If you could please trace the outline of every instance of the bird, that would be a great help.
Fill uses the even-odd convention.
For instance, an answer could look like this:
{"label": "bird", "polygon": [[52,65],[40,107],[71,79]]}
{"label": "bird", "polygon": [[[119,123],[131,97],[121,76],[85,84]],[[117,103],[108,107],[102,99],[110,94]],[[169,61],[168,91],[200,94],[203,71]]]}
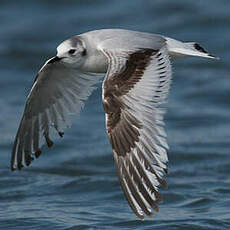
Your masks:
{"label": "bird", "polygon": [[138,218],[153,217],[154,211],[159,212],[158,203],[162,200],[162,196],[159,192],[160,187],[167,188],[167,183],[164,178],[168,172],[167,168],[168,160],[167,153],[169,149],[164,128],[164,116],[166,109],[166,104],[172,78],[172,70],[171,63],[174,59],[189,56],[217,59],[218,58],[210,54],[197,42],[183,42],[162,35],[121,29],[100,29],[83,33],[72,37],[62,42],[57,48],[57,55],[46,61],[36,76],[26,102],[24,112],[14,141],[11,158],[11,170],[21,170],[25,165],[29,166],[33,160],[42,154],[42,146],[46,143],[48,147],[53,147],[53,141],[50,136],[50,132],[54,130],[63,138],[65,128],[69,127],[69,114],[79,114],[84,103],[96,87],[95,86],[104,77],[102,85],[102,102],[105,114],[106,129],[111,147],[120,184],[129,205]]}

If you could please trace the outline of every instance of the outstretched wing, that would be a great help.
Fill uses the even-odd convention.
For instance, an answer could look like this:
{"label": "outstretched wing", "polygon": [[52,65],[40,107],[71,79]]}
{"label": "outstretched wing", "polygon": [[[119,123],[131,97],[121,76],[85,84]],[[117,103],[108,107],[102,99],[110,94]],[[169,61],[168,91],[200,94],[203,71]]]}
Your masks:
{"label": "outstretched wing", "polygon": [[80,71],[64,64],[56,57],[54,57],[46,62],[39,72],[36,78],[27,100],[23,116],[15,139],[11,159],[11,169],[13,170],[17,168],[20,170],[24,164],[29,165],[33,159],[32,154],[34,154],[38,158],[41,153],[41,147],[45,140],[49,148],[54,144],[53,143],[49,135],[51,126],[56,129],[60,136],[64,135],[63,129],[70,125],[68,114],[73,113],[79,113],[84,101],[85,101],[92,92],[94,88],[93,85],[100,80],[99,75],[80,72]]}
{"label": "outstretched wing", "polygon": [[159,50],[147,49],[140,49],[133,52],[121,52],[115,53],[105,50],[104,53],[108,57],[109,63],[108,71],[105,79],[103,83],[103,104],[106,115],[107,132],[112,146],[117,171],[123,191],[132,209],[139,218],[144,218],[144,213],[150,217],[152,214],[152,208],[158,211],[157,202],[161,200],[161,196],[158,192],[158,188],[160,184],[166,188],[167,184],[162,178],[167,171],[166,164],[168,160],[167,153],[168,146],[166,140],[166,135],[162,125],[164,125],[163,118],[164,110],[161,105],[166,102],[167,96],[169,91],[172,73],[170,61],[166,47],[162,46]]}

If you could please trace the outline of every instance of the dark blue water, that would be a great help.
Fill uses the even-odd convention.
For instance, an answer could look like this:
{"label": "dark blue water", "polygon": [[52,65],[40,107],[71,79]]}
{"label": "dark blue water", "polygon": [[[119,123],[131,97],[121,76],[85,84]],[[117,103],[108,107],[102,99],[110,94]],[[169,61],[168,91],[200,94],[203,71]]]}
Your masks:
{"label": "dark blue water", "polygon": [[[88,0],[68,1],[23,1],[6,1],[0,0],[0,147],[0,229],[6,230],[11,229],[19,230],[36,229],[58,230],[91,229],[160,229],[171,230],[178,229],[215,230],[230,229],[230,78],[229,74],[230,52],[230,0],[217,1],[145,0],[92,1]],[[73,35],[95,29],[112,27],[131,29],[164,34],[168,36],[186,41],[198,41],[214,54],[221,57],[220,61],[205,60],[197,58],[178,60],[174,63],[174,79],[168,105],[168,112],[165,118],[169,146],[169,162],[168,189],[162,191],[165,200],[160,205],[160,212],[154,215],[154,219],[138,220],[129,208],[121,190],[115,171],[110,146],[105,132],[104,115],[101,103],[101,87],[89,99],[79,121],[74,121],[73,127],[67,131],[64,139],[56,141],[56,145],[50,150],[45,148],[43,156],[29,167],[20,172],[10,172],[9,167],[10,155],[13,141],[34,76],[46,59],[54,55],[56,46],[63,40]]]}

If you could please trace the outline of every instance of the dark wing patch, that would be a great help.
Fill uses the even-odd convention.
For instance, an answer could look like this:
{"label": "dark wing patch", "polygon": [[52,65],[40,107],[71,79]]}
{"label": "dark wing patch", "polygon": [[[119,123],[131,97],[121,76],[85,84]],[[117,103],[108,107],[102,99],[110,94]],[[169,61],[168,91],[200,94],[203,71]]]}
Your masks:
{"label": "dark wing patch", "polygon": [[127,57],[126,63],[121,72],[113,74],[111,77],[104,82],[104,97],[106,97],[108,92],[108,94],[114,93],[116,96],[120,96],[126,94],[141,78],[142,77],[145,70],[151,60],[151,57],[153,54],[158,52],[158,50],[146,49],[141,49],[131,54]]}
{"label": "dark wing patch", "polygon": [[103,106],[105,111],[107,115],[107,129],[111,144],[114,150],[120,155],[125,156],[126,153],[129,152],[134,145],[135,141],[138,141],[139,132],[138,129],[142,126],[138,120],[130,113],[121,113],[121,111],[125,109],[120,97],[128,93],[141,78],[151,59],[151,56],[157,52],[156,50],[146,49],[142,49],[134,53],[130,54],[123,69],[121,73],[112,75],[110,78],[105,80],[104,85],[104,89]]}

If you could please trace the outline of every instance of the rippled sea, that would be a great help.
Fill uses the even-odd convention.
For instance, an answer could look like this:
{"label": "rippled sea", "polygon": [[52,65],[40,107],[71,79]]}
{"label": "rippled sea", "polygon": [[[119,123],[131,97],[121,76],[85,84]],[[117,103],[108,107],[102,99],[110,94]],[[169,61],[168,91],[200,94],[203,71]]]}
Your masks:
{"label": "rippled sea", "polygon": [[[88,0],[50,1],[41,0],[33,1],[8,1],[0,0],[0,229],[5,230],[13,229],[18,230],[41,229],[50,230],[101,229],[182,230],[215,230],[230,229],[230,70],[230,0],[217,1],[171,0],[125,0],[108,1],[104,0],[92,1]],[[101,100],[101,90],[100,85],[87,102],[79,120],[75,119],[73,125],[62,140],[58,139],[52,149],[44,148],[44,154],[29,167],[21,171],[10,172],[9,164],[12,145],[29,91],[36,73],[46,60],[54,55],[56,47],[59,43],[69,37],[86,31],[101,28],[122,28],[163,34],[181,40],[199,42],[212,53],[220,57],[219,61],[191,58],[174,61],[174,79],[169,99],[168,110],[165,120],[169,146],[169,160],[168,189],[161,189],[164,199],[160,206],[160,212],[155,214],[153,219],[138,220],[129,208],[121,190],[115,171],[111,150],[105,130],[104,115]]]}

